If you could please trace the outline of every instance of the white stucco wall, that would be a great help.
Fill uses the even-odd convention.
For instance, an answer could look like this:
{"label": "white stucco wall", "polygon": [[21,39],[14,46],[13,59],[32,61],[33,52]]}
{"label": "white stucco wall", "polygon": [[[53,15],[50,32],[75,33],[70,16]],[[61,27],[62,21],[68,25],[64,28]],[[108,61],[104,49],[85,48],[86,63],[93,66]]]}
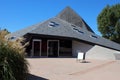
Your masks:
{"label": "white stucco wall", "polygon": [[91,59],[106,60],[120,60],[120,51],[118,51],[111,49],[96,45],[92,46],[94,45],[91,45],[81,42],[76,41],[72,41],[72,53],[74,57],[77,57],[78,53],[78,51],[86,53],[86,57],[85,57],[87,61],[87,59]]}
{"label": "white stucco wall", "polygon": [[74,57],[77,57],[77,53],[78,51],[83,52],[85,53],[93,47],[93,45],[91,45],[81,42],[76,41],[72,41],[72,53]]}
{"label": "white stucco wall", "polygon": [[86,54],[86,59],[93,59],[106,60],[116,60],[120,59],[120,52],[118,51],[107,48],[101,46],[95,45],[94,47],[89,50]]}

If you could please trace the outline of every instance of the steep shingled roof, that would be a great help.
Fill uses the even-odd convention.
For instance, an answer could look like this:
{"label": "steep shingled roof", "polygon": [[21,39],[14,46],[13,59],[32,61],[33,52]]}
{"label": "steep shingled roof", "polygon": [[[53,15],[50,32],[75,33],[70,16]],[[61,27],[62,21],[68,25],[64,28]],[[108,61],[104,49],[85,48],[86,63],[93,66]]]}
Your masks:
{"label": "steep shingled roof", "polygon": [[[30,34],[34,34],[49,35],[56,36],[67,37],[79,40],[81,40],[91,43],[99,45],[110,48],[118,50],[120,50],[120,45],[107,39],[101,37],[95,34],[84,29],[80,27],[76,26],[72,27],[74,26],[72,24],[65,21],[61,19],[57,18],[52,18],[50,19],[39,25],[40,26],[35,29],[29,32]],[[54,22],[59,25],[55,26],[57,27],[52,27],[50,26],[50,22]]]}
{"label": "steep shingled roof", "polygon": [[[69,22],[61,18],[59,14],[58,16],[57,16],[54,18],[49,19],[41,23],[39,23],[35,25],[31,26],[19,31],[13,33],[8,36],[12,36],[10,37],[14,36],[19,37],[23,36],[28,33],[31,34],[35,34],[55,36],[65,37],[84,41],[94,44],[95,44],[106,47],[113,49],[118,50],[120,51],[120,45],[107,39],[101,37],[97,35],[91,31],[89,31],[86,27],[86,29],[84,28],[86,23],[84,21],[80,22],[83,24],[80,26],[76,24],[76,26],[74,22],[75,21],[69,20],[72,22]],[[80,18],[79,16],[78,20]],[[65,19],[67,19],[66,17]],[[81,18],[80,20],[82,20]]]}
{"label": "steep shingled roof", "polygon": [[88,30],[89,31],[94,33],[94,32],[82,18],[72,9],[68,6],[69,7],[67,7],[59,13],[56,17],[57,17],[70,23],[75,25],[79,27],[81,27]]}

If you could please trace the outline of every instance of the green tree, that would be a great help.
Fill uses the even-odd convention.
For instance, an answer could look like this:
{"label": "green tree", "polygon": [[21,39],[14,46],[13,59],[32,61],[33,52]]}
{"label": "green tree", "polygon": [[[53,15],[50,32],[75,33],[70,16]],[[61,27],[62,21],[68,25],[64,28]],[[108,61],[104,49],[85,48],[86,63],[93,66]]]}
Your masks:
{"label": "green tree", "polygon": [[102,36],[106,38],[116,42],[119,43],[120,43],[120,4],[117,4],[115,5],[110,6],[108,4],[101,12],[98,16],[97,19],[98,26],[98,30],[101,32]]}
{"label": "green tree", "polygon": [[21,41],[24,41],[20,39],[18,39],[14,41],[8,41],[5,37],[8,33],[8,31],[6,30],[1,30],[0,33],[0,80],[27,80],[28,68],[28,63],[24,57],[25,50],[23,45],[21,45]]}

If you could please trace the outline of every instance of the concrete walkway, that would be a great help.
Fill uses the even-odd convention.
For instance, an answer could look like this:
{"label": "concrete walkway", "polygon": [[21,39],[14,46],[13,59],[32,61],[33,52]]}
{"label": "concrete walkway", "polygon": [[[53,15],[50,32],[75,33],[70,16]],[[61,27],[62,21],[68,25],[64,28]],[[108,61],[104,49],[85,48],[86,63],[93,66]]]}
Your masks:
{"label": "concrete walkway", "polygon": [[31,74],[30,75],[30,79],[28,80],[120,80],[120,61],[112,61],[108,60],[110,61],[94,60],[87,60],[87,63],[84,63],[76,62],[76,59],[74,58],[27,58],[28,61],[30,65],[29,69]]}

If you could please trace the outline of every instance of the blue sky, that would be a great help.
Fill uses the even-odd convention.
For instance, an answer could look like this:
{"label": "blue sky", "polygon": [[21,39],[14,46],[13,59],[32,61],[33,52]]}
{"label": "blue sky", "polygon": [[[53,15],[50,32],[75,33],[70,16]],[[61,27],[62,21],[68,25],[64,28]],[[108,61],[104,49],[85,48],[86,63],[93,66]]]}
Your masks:
{"label": "blue sky", "polygon": [[32,25],[38,23],[42,21],[44,21],[55,16],[62,10],[67,6],[69,6],[81,16],[87,23],[95,32],[96,34],[100,35],[97,28],[97,17],[98,15],[107,4],[112,5],[117,4],[115,3],[120,3],[120,0],[0,0],[0,28],[4,29],[5,28],[9,30],[10,32],[14,32],[16,31]]}

